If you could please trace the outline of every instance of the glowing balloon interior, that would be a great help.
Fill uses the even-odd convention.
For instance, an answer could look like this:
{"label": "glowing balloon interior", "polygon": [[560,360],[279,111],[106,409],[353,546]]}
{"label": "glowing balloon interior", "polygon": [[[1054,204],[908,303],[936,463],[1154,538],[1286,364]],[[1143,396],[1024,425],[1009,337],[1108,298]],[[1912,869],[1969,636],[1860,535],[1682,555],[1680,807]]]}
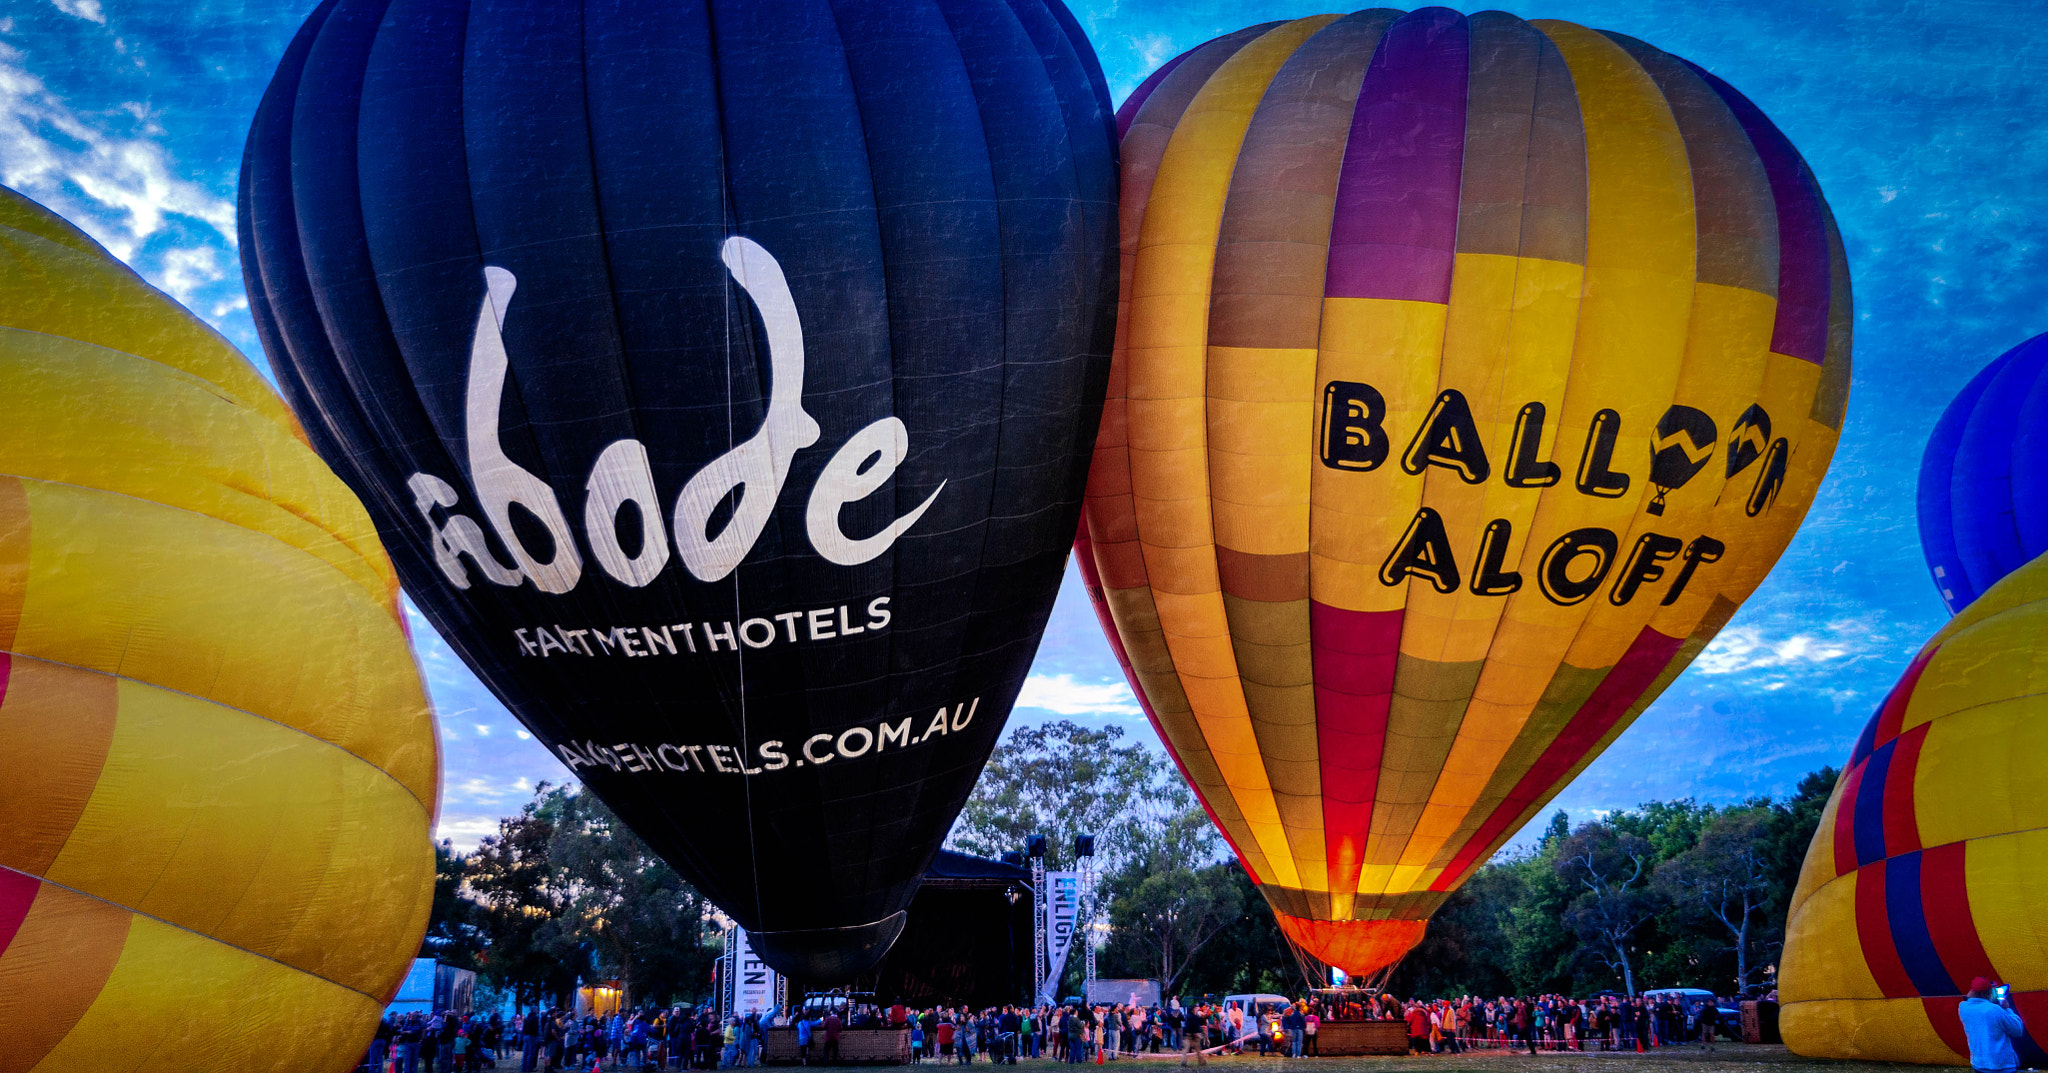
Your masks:
{"label": "glowing balloon interior", "polygon": [[406,640],[394,574],[358,501],[305,443],[293,415],[233,347],[74,228],[18,194],[0,196],[0,496],[0,1070],[131,1069],[350,1070],[419,947],[433,895],[431,836],[438,794],[437,735]]}
{"label": "glowing balloon interior", "polygon": [[1197,47],[1153,74],[1122,107],[1122,304],[1110,389],[1088,489],[1082,560],[1115,644],[1161,734],[1289,934],[1311,953],[1358,976],[1392,963],[1418,939],[1432,910],[1638,715],[1730,618],[1792,538],[1828,466],[1842,422],[1850,370],[1851,291],[1841,244],[1812,173],[1759,110],[1721,79],[1638,41],[1565,23],[1431,9],[1322,16],[1253,27]]}

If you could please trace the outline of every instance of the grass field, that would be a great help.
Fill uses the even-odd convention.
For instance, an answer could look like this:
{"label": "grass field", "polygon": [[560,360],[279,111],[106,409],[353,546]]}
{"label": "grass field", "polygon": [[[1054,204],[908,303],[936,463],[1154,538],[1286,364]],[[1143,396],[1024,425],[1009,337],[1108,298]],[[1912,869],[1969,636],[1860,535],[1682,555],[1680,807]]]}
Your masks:
{"label": "grass field", "polygon": [[[1804,1058],[1776,1045],[1719,1044],[1712,1052],[1692,1047],[1667,1048],[1644,1054],[1626,1053],[1573,1052],[1528,1054],[1481,1050],[1460,1055],[1285,1059],[1252,1055],[1211,1059],[1208,1066],[1222,1073],[1416,1073],[1438,1067],[1446,1073],[1881,1073],[1924,1071],[1930,1067],[1891,1063],[1857,1062]],[[1107,1064],[1105,1073],[1122,1065],[1121,1073],[1132,1073],[1178,1067],[1178,1059],[1161,1057]],[[1063,1063],[1042,1060],[1019,1062],[1016,1073],[1050,1073],[1069,1068]]]}

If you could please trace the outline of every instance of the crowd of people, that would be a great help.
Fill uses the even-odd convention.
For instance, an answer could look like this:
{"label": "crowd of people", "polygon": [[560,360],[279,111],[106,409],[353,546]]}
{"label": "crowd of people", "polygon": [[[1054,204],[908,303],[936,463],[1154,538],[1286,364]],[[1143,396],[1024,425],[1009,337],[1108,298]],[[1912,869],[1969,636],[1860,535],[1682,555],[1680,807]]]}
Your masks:
{"label": "crowd of people", "polygon": [[1179,1055],[1182,1063],[1202,1064],[1215,1051],[1315,1057],[1320,1027],[1330,1020],[1403,1021],[1413,1053],[1455,1053],[1474,1048],[1538,1051],[1644,1050],[1684,1043],[1709,1047],[1732,1032],[1716,1002],[1686,1003],[1674,997],[1559,996],[1401,1000],[1383,994],[1344,1001],[1168,1001],[1159,1005],[937,1006],[919,1009],[904,1006],[783,1007],[724,1018],[683,1007],[577,1017],[565,1010],[532,1010],[521,1015],[437,1013],[384,1018],[364,1063],[375,1073],[455,1073],[516,1067],[522,1073],[601,1069],[733,1069],[763,1064],[771,1028],[792,1028],[796,1064],[837,1064],[846,1032],[886,1027],[906,1030],[913,1063],[1005,1063],[1044,1058],[1078,1064],[1146,1055]]}

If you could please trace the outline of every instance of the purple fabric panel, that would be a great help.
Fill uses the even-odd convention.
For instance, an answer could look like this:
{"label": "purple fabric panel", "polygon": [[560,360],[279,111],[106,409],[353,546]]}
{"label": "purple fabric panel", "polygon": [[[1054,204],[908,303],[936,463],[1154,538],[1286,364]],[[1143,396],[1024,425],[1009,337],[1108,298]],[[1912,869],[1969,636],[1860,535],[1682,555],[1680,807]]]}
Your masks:
{"label": "purple fabric panel", "polygon": [[1326,296],[1448,302],[1454,254],[1465,135],[1469,66],[1469,31],[1463,16],[1446,8],[1424,8],[1403,16],[1389,28],[1367,70],[1353,118],[1337,189]]}
{"label": "purple fabric panel", "polygon": [[1198,46],[1174,57],[1152,73],[1134,90],[1118,110],[1116,116],[1116,132],[1120,143],[1145,101],[1159,84],[1186,59],[1202,46]]}
{"label": "purple fabric panel", "polygon": [[1765,167],[1776,204],[1780,237],[1780,276],[1777,313],[1772,342],[1772,351],[1822,365],[1828,342],[1831,294],[1830,257],[1820,189],[1806,164],[1789,141],[1756,106],[1730,85],[1698,66],[1688,63],[1721,97],[1742,124]]}

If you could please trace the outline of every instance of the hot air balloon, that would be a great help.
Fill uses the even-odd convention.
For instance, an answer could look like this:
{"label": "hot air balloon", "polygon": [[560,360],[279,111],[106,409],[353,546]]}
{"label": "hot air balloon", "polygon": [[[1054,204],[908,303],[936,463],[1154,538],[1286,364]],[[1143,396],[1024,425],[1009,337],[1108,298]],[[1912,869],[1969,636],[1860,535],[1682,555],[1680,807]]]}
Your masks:
{"label": "hot air balloon", "polygon": [[[1849,386],[1850,290],[1842,246],[1812,173],[1761,112],[1720,78],[1631,38],[1561,23],[1431,9],[1322,16],[1253,27],[1200,46],[1152,74],[1121,108],[1122,307],[1109,391],[1086,498],[1085,567],[1110,635],[1162,737],[1291,938],[1313,956],[1360,976],[1390,965],[1419,940],[1431,911],[1628,725],[1727,622],[1793,536],[1834,452]],[[1741,429],[1719,466],[1719,432]]]}
{"label": "hot air balloon", "polygon": [[1997,358],[1966,385],[1940,418],[1923,455],[1918,492],[1918,513],[1923,550],[1938,591],[1953,615],[1999,579],[2048,550],[2048,334],[2030,339]]}
{"label": "hot air balloon", "polygon": [[1956,1009],[1976,976],[2006,983],[2030,1034],[2019,1046],[2022,1067],[2044,1063],[2042,1026],[2048,1025],[2048,941],[2039,924],[2048,893],[2048,790],[2039,773],[2048,749],[2048,647],[2042,644],[2048,613],[2048,556],[2021,566],[1968,605],[1921,649],[1863,730],[1822,815],[1793,897],[1779,979],[1784,1040],[1803,1055],[1967,1065],[1971,1055]]}
{"label": "hot air balloon", "polygon": [[0,528],[0,1041],[0,1070],[349,1070],[420,946],[433,895],[431,833],[438,797],[437,735],[404,634],[395,576],[358,501],[302,440],[295,418],[249,364],[223,339],[58,217],[10,190],[0,196]]}
{"label": "hot air balloon", "polygon": [[285,393],[321,452],[363,497],[423,613],[526,726],[657,851],[743,926],[772,966],[811,983],[845,979],[878,959],[1001,729],[1035,651],[1071,542],[1112,339],[1115,285],[1113,116],[1093,51],[1058,0],[586,0],[328,0],[309,19],[281,62],[249,136],[240,197],[242,250],[254,317]]}

